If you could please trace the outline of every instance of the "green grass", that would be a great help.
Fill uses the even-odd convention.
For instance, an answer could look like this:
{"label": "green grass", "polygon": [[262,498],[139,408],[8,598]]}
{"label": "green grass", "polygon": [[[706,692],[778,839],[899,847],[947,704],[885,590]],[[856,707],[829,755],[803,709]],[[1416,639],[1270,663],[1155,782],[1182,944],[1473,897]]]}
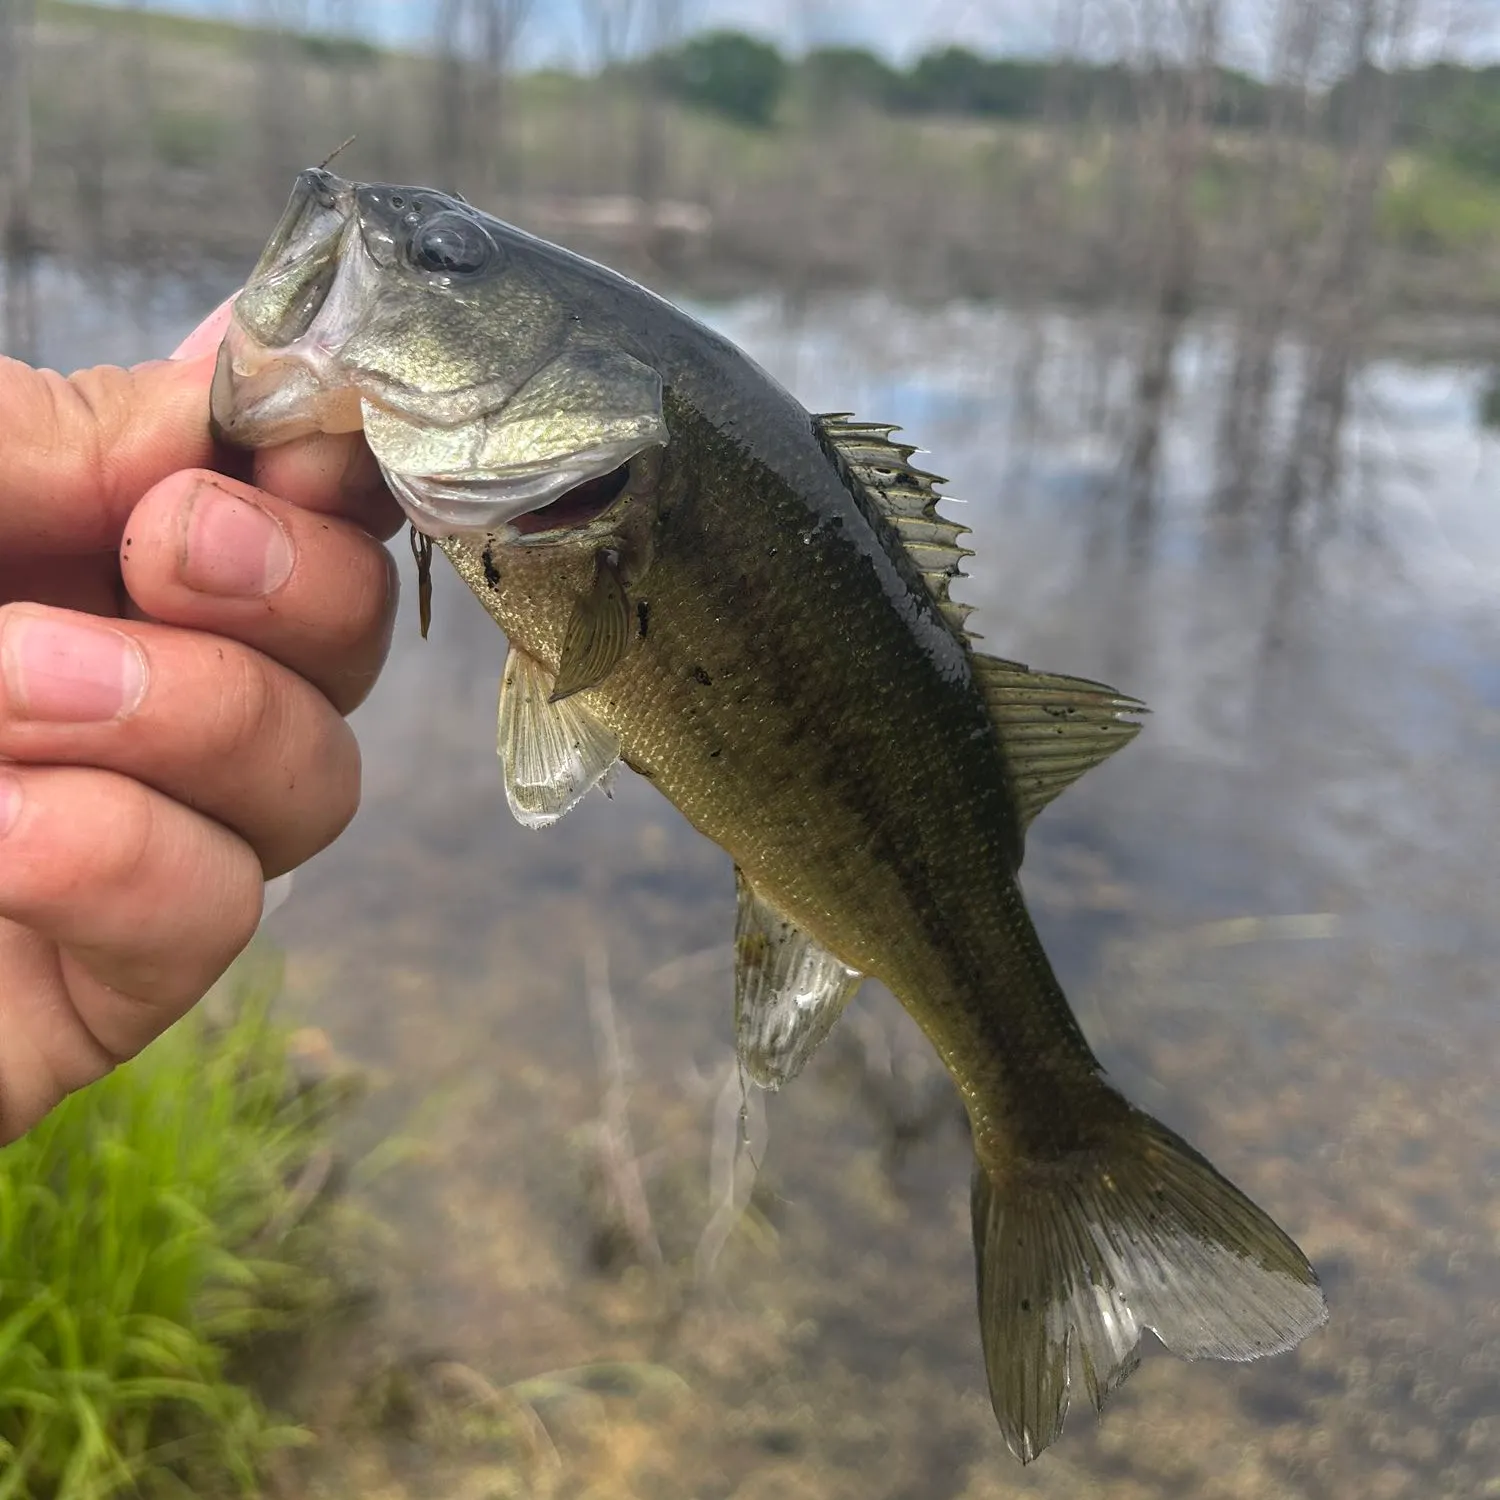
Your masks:
{"label": "green grass", "polygon": [[243,961],[214,998],[136,1060],[63,1104],[28,1136],[0,1152],[0,1500],[95,1500],[103,1496],[253,1493],[266,1455],[308,1437],[270,1414],[254,1391],[234,1378],[233,1355],[258,1335],[295,1325],[330,1306],[331,1283],[318,1269],[322,1230],[304,1214],[296,1180],[320,1150],[333,1100],[328,1087],[298,1088],[289,1064],[286,1033],[269,1019],[280,967],[259,954]]}
{"label": "green grass", "polygon": [[1500,182],[1476,175],[1440,159],[1411,155],[1397,158],[1380,205],[1379,228],[1385,238],[1403,248],[1433,255],[1484,250],[1500,245]]}
{"label": "green grass", "polygon": [[83,26],[137,38],[149,44],[183,43],[236,51],[243,50],[259,41],[264,33],[244,24],[141,8],[87,3],[87,0],[38,0],[35,13],[38,23],[62,26]]}

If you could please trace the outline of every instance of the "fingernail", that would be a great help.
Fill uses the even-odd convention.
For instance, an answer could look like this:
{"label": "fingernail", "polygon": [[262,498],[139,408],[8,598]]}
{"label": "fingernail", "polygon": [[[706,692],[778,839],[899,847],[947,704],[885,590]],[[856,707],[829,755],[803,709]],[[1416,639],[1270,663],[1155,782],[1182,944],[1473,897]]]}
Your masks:
{"label": "fingernail", "polygon": [[140,704],[147,683],[146,660],[134,640],[104,625],[62,615],[19,614],[6,619],[0,639],[0,662],[7,693],[9,715],[14,719],[47,722],[103,722],[129,714]]}
{"label": "fingernail", "polygon": [[193,359],[213,351],[221,341],[232,317],[232,307],[235,299],[239,294],[238,290],[223,302],[187,335],[169,357],[175,360]]}
{"label": "fingernail", "polygon": [[191,494],[183,511],[183,550],[179,568],[180,579],[197,592],[224,597],[254,598],[269,595],[285,583],[294,565],[291,541],[279,522],[255,504],[228,494],[211,483],[200,484]]}
{"label": "fingernail", "polygon": [[23,794],[19,780],[15,776],[0,772],[0,838],[4,837],[17,822],[22,808]]}

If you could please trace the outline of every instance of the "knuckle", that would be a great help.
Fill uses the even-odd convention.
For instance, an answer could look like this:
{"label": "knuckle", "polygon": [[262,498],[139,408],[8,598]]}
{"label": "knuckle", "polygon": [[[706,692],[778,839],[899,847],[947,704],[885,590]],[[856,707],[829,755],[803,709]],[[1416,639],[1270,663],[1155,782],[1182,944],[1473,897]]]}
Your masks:
{"label": "knuckle", "polygon": [[159,852],[155,796],[140,782],[108,770],[60,768],[30,768],[24,773],[29,817],[25,826],[26,845],[22,857],[7,861],[3,868],[5,894],[19,911],[33,915],[89,908],[104,893],[136,886],[149,872]]}
{"label": "knuckle", "polygon": [[101,881],[115,887],[130,888],[139,885],[153,860],[161,854],[158,806],[155,796],[141,783],[122,776],[112,778],[108,837],[104,842],[98,864]]}
{"label": "knuckle", "polygon": [[343,715],[351,712],[368,698],[388,655],[394,631],[400,588],[399,567],[387,548],[360,534],[358,569],[345,568],[345,576],[350,578],[349,606],[329,626],[331,655],[337,659],[338,666],[325,674],[325,689],[334,706]]}
{"label": "knuckle", "polygon": [[[111,984],[120,1006],[131,1002],[139,1017],[122,1029],[117,1014],[115,1028],[126,1040],[94,1033],[116,1062],[136,1053],[145,1035],[154,1035],[196,1003],[253,939],[260,921],[264,889],[259,863],[250,849],[234,840],[188,838],[160,851],[152,866],[152,893],[172,896],[175,910],[173,925],[154,932],[148,942],[132,941],[128,955],[117,952]],[[138,933],[153,926],[153,913],[141,912]]]}
{"label": "knuckle", "polygon": [[[66,378],[59,390],[57,415],[69,437],[85,437],[91,446],[87,453],[95,460],[95,469],[102,466],[97,462],[129,428],[133,409],[133,383],[129,372],[119,367],[104,365],[80,371]],[[66,390],[68,397],[62,397],[61,390]]]}
{"label": "knuckle", "polygon": [[396,561],[388,549],[360,530],[346,523],[340,530],[337,567],[346,581],[348,608],[339,611],[328,623],[329,634],[344,651],[367,655],[372,641],[380,638],[399,591],[399,573]]}
{"label": "knuckle", "polygon": [[258,929],[264,904],[264,884],[258,862],[248,862],[256,864],[251,878],[231,881],[224,897],[220,928],[223,939],[221,973],[248,946]]}
{"label": "knuckle", "polygon": [[98,488],[101,515],[109,510],[116,499],[117,471],[110,459],[130,431],[134,409],[133,378],[127,370],[105,365],[63,376],[48,371],[37,388],[40,396],[36,421],[30,431],[30,442],[41,455],[68,453],[70,471]]}
{"label": "knuckle", "polygon": [[302,862],[334,841],[354,817],[360,798],[360,756],[353,731],[326,698],[310,684],[290,678],[285,713],[274,739],[268,734],[257,754],[256,795],[261,810],[252,841],[266,862],[268,874],[277,874]]}
{"label": "knuckle", "polygon": [[301,848],[298,862],[330,844],[346,829],[358,810],[361,786],[361,764],[357,741],[348,724],[323,702],[315,723],[310,725],[288,774],[289,788],[298,794],[287,799],[289,816],[296,810],[296,831]]}
{"label": "knuckle", "polygon": [[42,452],[67,452],[84,473],[98,474],[107,433],[118,432],[126,404],[122,384],[129,381],[123,371],[102,367],[64,376],[50,370],[41,371],[35,388],[38,398],[29,431],[30,443]]}
{"label": "knuckle", "polygon": [[116,773],[84,771],[75,774],[99,779],[94,797],[66,795],[74,777],[65,782],[57,802],[72,807],[92,807],[99,826],[85,845],[71,839],[61,846],[87,852],[87,863],[76,869],[72,861],[57,865],[55,872],[61,889],[51,894],[64,900],[85,882],[99,890],[129,890],[145,885],[152,870],[164,854],[156,796],[142,783]]}
{"label": "knuckle", "polygon": [[273,679],[273,668],[269,660],[253,652],[227,643],[216,644],[213,648],[222,658],[215,675],[217,689],[211,710],[206,717],[201,750],[212,759],[239,760],[248,750],[258,755],[275,745],[284,733],[286,713],[283,685]]}
{"label": "knuckle", "polygon": [[327,762],[330,773],[330,792],[328,802],[329,843],[348,827],[358,810],[361,793],[361,759],[357,741],[352,731],[342,719],[335,717],[330,720],[328,733]]}

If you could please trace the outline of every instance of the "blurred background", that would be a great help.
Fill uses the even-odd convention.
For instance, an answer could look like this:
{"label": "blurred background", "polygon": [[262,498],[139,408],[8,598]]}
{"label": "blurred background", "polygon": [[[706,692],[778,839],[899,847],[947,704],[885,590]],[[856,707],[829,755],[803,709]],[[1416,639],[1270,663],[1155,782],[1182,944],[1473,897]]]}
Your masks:
{"label": "blurred background", "polygon": [[1500,15],[1488,0],[211,0],[189,7],[0,0],[0,211],[4,211],[0,350],[61,368],[158,356],[242,279],[276,220],[295,172],[353,137],[336,169],[456,190],[521,225],[627,271],[726,331],[812,408],[902,424],[975,532],[960,595],[989,651],[1105,679],[1154,710],[1143,735],[1041,819],[1029,840],[1025,888],[1090,1039],[1130,1095],[1187,1134],[1298,1238],[1325,1276],[1333,1318],[1294,1355],[1245,1368],[1147,1360],[1100,1425],[1076,1410],[1062,1442],[1023,1473],[993,1429],[979,1360],[967,1218],[968,1143],[947,1077],[894,1002],[871,984],[805,1074],[781,1096],[743,1099],[732,1064],[728,860],[628,774],[546,835],[511,826],[494,762],[494,695],[505,647],[485,614],[441,571],[431,639],[418,639],[412,588],[390,668],[357,719],[367,798],[337,847],[304,870],[266,930],[285,957],[277,1077],[286,1100],[337,1082],[338,1104],[277,1156],[236,1251],[258,1266],[291,1225],[322,1268],[319,1294],[274,1302],[276,1336],[246,1347],[246,1319],[208,1329],[210,1382],[249,1391],[250,1407],[198,1404],[220,1433],[255,1411],[256,1441],[215,1470],[163,1386],[127,1427],[137,1457],[68,1469],[79,1449],[46,1412],[59,1391],[98,1390],[0,1335],[0,1446],[31,1496],[229,1482],[281,1495],[997,1500],[1022,1495],[1157,1497],[1500,1496]]}

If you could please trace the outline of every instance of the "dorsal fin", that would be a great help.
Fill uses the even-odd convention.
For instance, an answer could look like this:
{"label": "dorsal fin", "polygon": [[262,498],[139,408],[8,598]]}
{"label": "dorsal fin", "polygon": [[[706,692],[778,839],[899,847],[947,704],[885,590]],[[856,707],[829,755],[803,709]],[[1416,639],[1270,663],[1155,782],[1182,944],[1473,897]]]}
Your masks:
{"label": "dorsal fin", "polygon": [[816,415],[813,422],[822,440],[893,530],[959,639],[969,647],[976,681],[991,710],[1014,786],[1023,829],[1072,782],[1132,739],[1142,727],[1133,716],[1147,712],[1144,704],[1101,683],[1064,675],[1035,672],[1023,665],[974,652],[966,621],[972,607],[950,599],[950,580],[962,576],[961,561],[974,553],[957,542],[970,529],[943,517],[937,510],[943,479],[910,463],[916,448],[893,440],[894,425],[855,421],[848,413]]}
{"label": "dorsal fin", "polygon": [[858,422],[846,413],[817,415],[812,419],[826,445],[834,450],[852,477],[893,528],[944,616],[962,639],[969,639],[965,624],[973,608],[950,599],[949,581],[961,575],[962,559],[974,554],[957,541],[970,529],[944,517],[937,511],[939,477],[910,463],[916,448],[893,440],[891,434],[899,429],[887,424]]}
{"label": "dorsal fin", "polygon": [[1142,726],[1135,717],[1148,712],[1144,704],[1104,684],[1066,675],[1035,672],[1019,663],[974,653],[972,658],[976,679],[986,698],[1010,769],[1023,829],[1029,825],[1039,811],[1087,771],[1133,739]]}

